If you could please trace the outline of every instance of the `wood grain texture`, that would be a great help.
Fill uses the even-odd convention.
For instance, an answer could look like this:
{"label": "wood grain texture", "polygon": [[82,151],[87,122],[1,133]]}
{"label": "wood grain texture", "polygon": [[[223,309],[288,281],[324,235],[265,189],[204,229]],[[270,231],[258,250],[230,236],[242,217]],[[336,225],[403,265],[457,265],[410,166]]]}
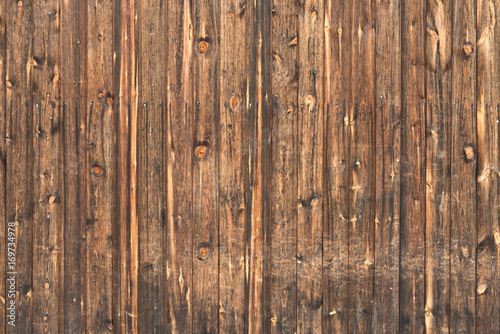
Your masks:
{"label": "wood grain texture", "polygon": [[87,7],[85,2],[75,2],[64,0],[61,4],[61,98],[62,103],[61,118],[61,147],[60,186],[61,196],[60,211],[60,245],[61,249],[60,260],[60,319],[59,328],[61,332],[74,332],[85,328],[85,318],[86,300],[85,296],[86,212],[86,129],[87,125],[86,112],[86,90],[87,24],[86,19]]}
{"label": "wood grain texture", "polygon": [[375,18],[375,3],[363,1],[352,1],[351,8],[351,55],[350,110],[349,121],[351,127],[350,131],[349,192],[349,293],[350,297],[349,312],[349,331],[366,333],[371,331],[373,317],[372,300],[373,296],[374,262],[374,203],[375,159],[373,145],[375,135],[374,131],[375,115],[375,32],[374,28]]}
{"label": "wood grain texture", "polygon": [[400,192],[401,170],[401,39],[399,27],[401,23],[400,11],[401,1],[378,1],[376,5],[376,93],[375,148],[375,266],[373,314],[373,331],[377,333],[397,333],[399,328],[399,267],[400,243]]}
{"label": "wood grain texture", "polygon": [[422,333],[425,329],[425,236],[425,103],[425,50],[422,46],[425,42],[425,2],[421,0],[411,2],[402,2],[401,9],[401,46],[402,52],[401,69],[402,73],[401,92],[402,99],[401,122],[401,200],[400,235],[400,282],[399,286],[400,294],[399,302],[400,306],[400,332],[407,333]]}
{"label": "wood grain texture", "polygon": [[271,188],[271,225],[270,229],[271,273],[270,312],[272,333],[295,333],[297,326],[297,278],[296,274],[297,260],[297,144],[298,86],[298,11],[297,2],[288,0],[273,0],[271,12],[272,73],[271,83],[272,89],[272,122],[271,167],[272,171]]}
{"label": "wood grain texture", "polygon": [[[6,117],[7,113],[6,94],[6,46],[6,1],[0,2],[0,240],[3,240],[0,243],[0,268],[6,268],[7,256],[6,257],[7,244],[6,233],[7,229],[6,204],[6,169],[7,165],[6,154]],[[5,332],[6,324],[6,284],[0,284],[0,326]],[[6,270],[0,271],[0,282],[6,282]]]}
{"label": "wood grain texture", "polygon": [[480,333],[495,332],[500,332],[500,316],[493,316],[500,313],[500,301],[497,297],[500,293],[500,265],[499,261],[500,233],[500,205],[498,172],[500,171],[498,146],[500,141],[499,135],[500,101],[500,67],[496,64],[500,63],[500,35],[495,33],[495,27],[498,32],[497,20],[500,16],[500,7],[497,1],[477,1],[476,23],[477,59],[477,90],[476,94],[477,126],[477,177],[476,181],[477,197],[477,249],[476,332]]}
{"label": "wood grain texture", "polygon": [[[112,200],[113,192],[112,186],[113,178],[113,135],[114,131],[113,120],[114,108],[113,93],[113,0],[88,0],[87,5],[87,53],[88,57],[87,86],[87,124],[86,151],[87,155],[86,170],[87,195],[86,274],[87,305],[86,310],[86,329],[88,333],[107,333],[113,330],[113,234]],[[94,291],[99,291],[99,293],[90,293]]]}
{"label": "wood grain texture", "polygon": [[[29,333],[32,329],[32,314],[33,298],[32,275],[32,176],[32,146],[33,134],[32,130],[33,120],[32,98],[31,93],[33,66],[32,49],[32,1],[19,2],[6,2],[6,67],[5,78],[6,92],[5,96],[6,110],[6,191],[10,191],[6,199],[6,253],[7,257],[6,266],[6,310],[7,316],[6,333]],[[15,253],[15,261],[12,261],[13,253]]]}
{"label": "wood grain texture", "polygon": [[314,333],[322,330],[322,266],[323,207],[324,199],[323,188],[324,164],[323,160],[324,144],[324,93],[323,89],[324,79],[324,1],[312,0],[298,1],[299,12],[298,17],[298,85],[297,154],[297,292],[297,333]]}
{"label": "wood grain texture", "polygon": [[[500,38],[497,30],[500,7],[498,0],[346,0],[181,0],[1,0],[0,5],[0,235],[0,280],[0,331],[11,333],[432,333],[500,333],[500,249],[499,156],[500,92]],[[7,323],[15,313],[15,328]],[[9,276],[16,276],[11,290]]]}
{"label": "wood grain texture", "polygon": [[219,268],[219,331],[225,333],[244,333],[245,313],[245,243],[246,237],[245,220],[247,211],[245,194],[246,136],[246,66],[245,61],[246,1],[238,0],[221,0],[220,15],[220,56],[219,137],[219,252],[220,259]]}
{"label": "wood grain texture", "polygon": [[139,64],[138,60],[139,50],[138,26],[139,4],[137,0],[114,0],[113,30],[114,60],[113,78],[114,82],[114,127],[113,150],[115,158],[113,160],[113,302],[113,333],[137,333],[139,328],[139,239],[138,156],[138,116],[139,111],[138,100],[138,70]]}
{"label": "wood grain texture", "polygon": [[193,134],[193,234],[193,295],[192,299],[193,313],[193,333],[218,333],[219,306],[218,301],[219,294],[218,273],[219,268],[218,175],[219,80],[219,1],[203,0],[194,0],[193,7],[194,43],[193,58],[193,87],[194,101]]}
{"label": "wood grain texture", "polygon": [[450,271],[450,230],[451,224],[450,189],[450,161],[451,139],[450,135],[451,97],[452,11],[452,3],[447,1],[433,0],[426,0],[426,7],[426,73],[426,170],[425,174],[426,186],[425,200],[426,220],[426,235],[425,240],[426,250],[426,302],[425,307],[426,315],[425,320],[427,333],[438,333],[449,330],[450,289],[449,285]]}
{"label": "wood grain texture", "polygon": [[59,185],[60,81],[59,36],[59,7],[57,1],[34,1],[33,6],[33,145],[33,279],[33,331],[37,333],[49,333],[57,331],[59,327],[59,263],[58,259],[59,245]]}
{"label": "wood grain texture", "polygon": [[191,298],[193,287],[193,278],[192,267],[193,257],[192,184],[193,136],[192,132],[193,106],[192,66],[193,60],[192,2],[188,0],[169,2],[167,20],[168,24],[167,43],[169,45],[167,53],[168,70],[167,87],[167,215],[167,333],[187,333],[192,331],[192,303]]}
{"label": "wood grain texture", "polygon": [[475,1],[465,0],[453,3],[453,28],[452,77],[452,99],[453,103],[451,120],[451,213],[451,241],[450,320],[450,331],[457,333],[469,333],[476,331],[476,291],[481,291],[482,287],[476,285],[477,222],[476,191],[476,166],[477,162],[476,119],[476,32]]}
{"label": "wood grain texture", "polygon": [[165,45],[167,37],[166,20],[166,1],[158,0],[142,0],[139,23],[140,48],[141,52],[140,63],[139,93],[140,97],[140,180],[140,250],[140,331],[144,333],[165,333],[166,329],[166,293],[167,287],[165,283],[167,278],[165,253],[166,247],[166,176],[165,172],[166,160],[166,91],[166,50]]}
{"label": "wood grain texture", "polygon": [[323,332],[348,333],[349,299],[348,289],[349,279],[349,251],[348,247],[349,225],[348,221],[349,213],[349,146],[351,125],[349,120],[350,100],[349,96],[350,68],[350,15],[350,2],[339,2],[330,0],[325,3],[325,101],[325,143],[326,141],[324,188],[325,188],[323,250]]}
{"label": "wood grain texture", "polygon": [[246,39],[247,93],[246,101],[247,117],[246,121],[247,137],[246,204],[246,210],[245,297],[245,333],[270,333],[269,297],[270,289],[270,197],[271,187],[270,176],[271,136],[271,39],[267,37],[271,34],[271,7],[270,2],[262,1],[255,1],[246,3],[247,15]]}

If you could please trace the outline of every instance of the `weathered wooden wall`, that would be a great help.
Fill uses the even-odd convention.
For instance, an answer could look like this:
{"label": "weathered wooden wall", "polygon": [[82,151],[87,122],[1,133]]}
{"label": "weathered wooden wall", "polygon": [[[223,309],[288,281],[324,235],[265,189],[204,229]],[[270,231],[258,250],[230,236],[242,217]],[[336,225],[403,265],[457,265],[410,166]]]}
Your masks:
{"label": "weathered wooden wall", "polygon": [[0,282],[0,329],[10,333],[500,333],[500,59],[500,0],[87,0],[0,0]]}

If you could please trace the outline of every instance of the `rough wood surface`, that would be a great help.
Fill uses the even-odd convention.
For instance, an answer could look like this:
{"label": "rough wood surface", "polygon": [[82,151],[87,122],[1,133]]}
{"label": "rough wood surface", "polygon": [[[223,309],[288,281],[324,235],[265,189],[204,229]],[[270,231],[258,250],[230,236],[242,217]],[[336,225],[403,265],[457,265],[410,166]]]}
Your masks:
{"label": "rough wood surface", "polygon": [[297,3],[299,8],[298,23],[298,79],[297,158],[297,333],[311,333],[321,331],[322,327],[322,268],[323,204],[324,200],[323,183],[324,165],[323,161],[324,141],[324,101],[323,97],[324,59],[324,6],[323,1],[313,0],[302,0]]}
{"label": "rough wood surface", "polygon": [[402,52],[401,67],[402,74],[401,91],[402,100],[401,121],[401,171],[400,262],[400,279],[399,283],[400,325],[399,331],[403,333],[421,333],[425,331],[425,243],[425,104],[425,50],[422,46],[425,40],[425,2],[421,0],[411,2],[401,2],[401,48]]}
{"label": "rough wood surface", "polygon": [[87,123],[86,116],[86,64],[87,48],[86,33],[87,29],[86,18],[87,7],[85,2],[74,2],[66,0],[61,3],[61,99],[62,103],[61,118],[61,156],[60,177],[61,181],[60,245],[61,249],[60,258],[60,322],[60,332],[74,332],[85,328],[85,311],[86,307],[85,282],[86,220],[86,142]]}
{"label": "rough wood surface", "polygon": [[188,0],[178,1],[175,0],[168,2],[167,27],[167,60],[168,64],[167,89],[167,161],[167,309],[167,333],[187,333],[192,331],[192,302],[191,297],[193,288],[192,271],[193,252],[192,190],[193,133],[192,135],[193,106],[192,67],[193,59],[192,2]]}
{"label": "rough wood surface", "polygon": [[139,44],[137,19],[139,14],[138,5],[138,0],[114,0],[114,27],[113,31],[114,59],[113,79],[114,83],[114,127],[113,150],[114,155],[113,164],[113,295],[113,332],[118,334],[125,333],[136,333],[139,329],[139,233],[138,162],[138,116],[139,112],[138,99],[138,66]]}
{"label": "rough wood surface", "polygon": [[324,209],[323,260],[323,332],[348,333],[349,299],[348,289],[349,277],[349,258],[348,245],[349,225],[348,221],[349,213],[348,199],[349,193],[348,189],[350,125],[349,116],[350,102],[349,95],[350,55],[349,51],[350,43],[349,25],[350,19],[350,3],[330,0],[325,3],[325,79],[324,102],[325,142],[326,142],[324,187],[325,195]]}
{"label": "rough wood surface", "polygon": [[[498,0],[349,0],[255,0],[1,0],[0,5],[0,240],[0,280],[0,331],[11,333],[282,333],[498,333],[500,329],[500,222],[499,201],[500,45]],[[7,323],[15,313],[15,327]]]}
{"label": "rough wood surface", "polygon": [[87,3],[87,53],[88,57],[87,66],[87,123],[86,150],[87,154],[86,169],[87,196],[86,203],[87,207],[86,262],[86,292],[92,292],[99,291],[99,293],[87,293],[86,322],[86,328],[89,333],[107,333],[113,329],[113,269],[112,265],[113,257],[112,189],[113,175],[113,135],[114,131],[113,122],[114,103],[113,98],[113,0],[87,1]]}
{"label": "rough wood surface", "polygon": [[246,220],[245,281],[245,333],[261,333],[265,334],[270,332],[269,314],[270,272],[270,250],[268,246],[270,242],[270,195],[271,191],[270,172],[271,140],[271,39],[267,37],[271,34],[271,7],[270,2],[262,1],[247,2],[246,43],[247,90],[246,105],[247,152],[246,187]]}
{"label": "rough wood surface", "polygon": [[59,264],[58,260],[59,244],[59,173],[60,107],[60,70],[61,66],[59,56],[59,9],[57,1],[34,1],[33,6],[33,143],[33,276],[33,331],[39,333],[50,333],[58,330],[59,310]]}
{"label": "rough wood surface", "polygon": [[[32,195],[32,141],[33,137],[32,102],[31,90],[33,65],[32,56],[32,0],[19,3],[11,1],[6,3],[6,51],[5,94],[6,116],[6,128],[5,132],[6,146],[6,190],[10,193],[5,197],[6,233],[6,264],[5,273],[7,278],[5,299],[7,316],[6,333],[29,333],[32,329],[32,299],[33,295],[32,278],[32,207],[31,203]],[[13,325],[9,325],[8,321],[13,321]]]}
{"label": "rough wood surface", "polygon": [[165,44],[167,40],[166,22],[167,14],[166,2],[157,0],[141,0],[140,7],[139,32],[141,56],[139,65],[141,69],[139,81],[140,139],[140,173],[140,220],[139,224],[140,264],[140,332],[145,333],[165,333],[166,327],[166,293],[168,289],[166,265],[166,167],[166,103],[167,61]]}
{"label": "rough wood surface", "polygon": [[483,286],[476,284],[477,223],[476,218],[476,166],[477,162],[476,119],[476,31],[475,2],[470,0],[465,0],[453,3],[453,40],[452,63],[452,99],[453,103],[451,121],[451,255],[450,302],[450,332],[457,333],[472,333],[476,331],[476,294],[483,290]]}
{"label": "rough wood surface", "polygon": [[218,147],[219,101],[219,3],[208,0],[196,0],[193,4],[194,45],[193,56],[193,83],[194,105],[193,128],[193,246],[193,331],[197,333],[218,333],[219,301],[219,290],[218,273],[219,269],[218,202]]}
{"label": "rough wood surface", "polygon": [[297,19],[298,9],[296,1],[284,0],[273,0],[271,6],[272,76],[271,80],[272,92],[271,98],[272,102],[271,177],[271,222],[270,233],[271,271],[270,312],[272,333],[295,333],[297,325],[296,307],[297,303],[297,279],[296,275],[297,257],[297,140],[298,90],[298,25]]}
{"label": "rough wood surface", "polygon": [[452,13],[452,3],[448,1],[432,0],[426,0],[426,18],[427,22],[425,43],[426,43],[426,145],[425,177],[426,187],[425,199],[426,221],[426,290],[425,316],[426,331],[431,334],[449,330],[450,290],[449,280],[450,276],[450,234],[451,220],[450,193],[451,189],[450,176],[451,167],[450,162],[451,136],[450,138],[451,95]]}
{"label": "rough wood surface", "polygon": [[351,68],[349,124],[350,122],[349,189],[349,284],[348,290],[350,296],[349,311],[349,332],[369,332],[372,325],[373,311],[372,303],[373,295],[374,269],[374,203],[375,159],[373,145],[375,137],[374,129],[375,119],[375,31],[374,27],[375,19],[375,3],[370,1],[358,0],[352,2],[351,7],[350,35],[351,41]]}
{"label": "rough wood surface", "polygon": [[397,333],[399,328],[399,269],[400,247],[400,201],[401,167],[401,57],[401,39],[399,27],[401,23],[400,11],[401,1],[377,1],[376,10],[376,73],[375,166],[375,266],[373,315],[374,333]]}
{"label": "rough wood surface", "polygon": [[246,2],[241,0],[221,0],[220,15],[220,69],[219,82],[220,86],[219,107],[219,235],[219,331],[230,333],[243,333],[245,320],[245,245],[246,235],[245,221],[247,209],[245,195],[246,139],[246,68],[245,37],[244,33],[246,26]]}
{"label": "rough wood surface", "polygon": [[500,258],[499,254],[500,240],[500,194],[498,173],[500,169],[499,152],[498,147],[500,140],[499,136],[500,102],[500,69],[498,65],[500,61],[500,35],[495,33],[498,29],[498,20],[500,16],[500,7],[497,1],[477,1],[477,30],[476,34],[477,48],[477,91],[476,95],[477,141],[477,176],[476,180],[477,194],[477,244],[476,321],[476,333],[500,332],[500,317],[491,315],[500,314],[500,299],[496,296],[500,295]]}

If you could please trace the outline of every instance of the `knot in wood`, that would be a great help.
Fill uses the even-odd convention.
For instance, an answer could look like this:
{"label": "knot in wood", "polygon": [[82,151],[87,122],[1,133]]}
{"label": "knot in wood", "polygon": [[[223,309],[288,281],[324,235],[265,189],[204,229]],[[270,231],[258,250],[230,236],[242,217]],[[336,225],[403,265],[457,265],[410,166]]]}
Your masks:
{"label": "knot in wood", "polygon": [[485,283],[480,283],[478,286],[477,291],[478,295],[484,294],[486,292],[487,288],[487,284]]}
{"label": "knot in wood", "polygon": [[474,149],[470,144],[466,144],[465,146],[464,144],[464,152],[466,160],[471,161],[473,160],[475,156]]}
{"label": "knot in wood", "polygon": [[471,55],[473,51],[473,47],[471,43],[469,42],[465,42],[462,48],[462,49],[465,56],[467,56],[467,57]]}
{"label": "knot in wood", "polygon": [[199,246],[198,255],[198,257],[196,257],[200,260],[204,260],[208,257],[209,251],[209,247],[210,245],[206,243],[204,243]]}
{"label": "knot in wood", "polygon": [[314,97],[312,95],[308,95],[305,99],[305,103],[308,104],[312,104],[314,101]]}
{"label": "knot in wood", "polygon": [[93,174],[97,177],[102,176],[104,174],[104,170],[101,166],[97,165],[94,165],[91,170]]}
{"label": "knot in wood", "polygon": [[200,145],[195,148],[195,155],[197,159],[202,159],[205,157],[206,151],[206,147],[204,145]]}
{"label": "knot in wood", "polygon": [[469,251],[467,247],[462,247],[461,252],[462,256],[465,258],[469,258]]}
{"label": "knot in wood", "polygon": [[205,53],[207,51],[208,47],[208,43],[205,41],[201,41],[199,47],[200,54],[201,53]]}
{"label": "knot in wood", "polygon": [[231,108],[234,110],[238,105],[238,100],[236,96],[233,96],[231,99],[230,105],[231,103]]}

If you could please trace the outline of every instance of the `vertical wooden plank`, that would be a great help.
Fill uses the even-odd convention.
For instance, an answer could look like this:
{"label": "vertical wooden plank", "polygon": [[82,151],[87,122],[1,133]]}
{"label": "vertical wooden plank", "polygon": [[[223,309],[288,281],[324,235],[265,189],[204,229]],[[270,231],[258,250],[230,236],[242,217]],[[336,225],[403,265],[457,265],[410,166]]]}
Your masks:
{"label": "vertical wooden plank", "polygon": [[138,24],[138,0],[114,0],[114,94],[115,100],[114,113],[114,148],[113,169],[114,173],[113,188],[113,299],[113,330],[117,333],[136,333],[139,329],[138,319],[139,311],[139,278],[138,187],[138,80],[138,55],[139,47]]}
{"label": "vertical wooden plank", "polygon": [[296,1],[286,0],[272,0],[272,30],[271,34],[272,52],[272,128],[271,163],[272,169],[271,192],[271,284],[270,303],[271,333],[295,333],[297,324],[296,310],[297,300],[297,278],[296,274],[297,260],[297,176],[296,163],[297,159],[298,65],[297,59],[298,53],[298,9]]}
{"label": "vertical wooden plank", "polygon": [[168,47],[167,60],[167,176],[167,212],[168,216],[167,239],[167,333],[188,333],[192,331],[192,303],[191,299],[192,289],[193,236],[192,207],[192,170],[193,150],[192,146],[193,138],[192,130],[193,96],[192,77],[193,47],[192,0],[177,1],[173,0],[168,3],[167,23],[167,43]]}
{"label": "vertical wooden plank", "polygon": [[426,200],[425,204],[426,216],[426,234],[425,238],[426,252],[426,291],[425,318],[426,332],[431,333],[449,331],[449,316],[450,240],[450,167],[451,139],[450,135],[451,103],[451,64],[452,42],[452,1],[426,0],[426,20],[427,24],[425,40],[426,66],[426,176]]}
{"label": "vertical wooden plank", "polygon": [[6,278],[7,333],[29,333],[32,329],[32,138],[33,131],[32,124],[32,98],[31,94],[33,63],[32,54],[32,1],[6,1],[6,48],[6,75],[5,79],[6,89],[6,173],[6,189],[9,193],[6,197],[6,245],[7,249]]}
{"label": "vertical wooden plank", "polygon": [[166,261],[165,256],[166,196],[165,169],[166,163],[165,150],[166,138],[165,134],[166,74],[166,1],[160,0],[142,0],[140,15],[140,77],[139,81],[140,111],[140,217],[140,330],[144,333],[165,333],[166,329],[165,321],[166,307]]}
{"label": "vertical wooden plank", "polygon": [[[86,321],[88,333],[104,333],[113,330],[113,281],[112,268],[113,258],[112,189],[113,161],[113,49],[113,0],[88,0],[87,5],[87,30],[88,34],[87,45],[88,49],[87,110],[87,211],[86,287],[87,293]],[[91,293],[96,291],[100,293]]]}
{"label": "vertical wooden plank", "polygon": [[85,271],[86,231],[86,105],[86,61],[87,51],[86,34],[87,30],[86,13],[87,9],[85,1],[77,1],[63,0],[61,4],[61,99],[62,103],[61,120],[61,158],[60,175],[61,189],[60,217],[61,221],[60,238],[61,251],[60,258],[60,332],[75,332],[85,328]]}
{"label": "vertical wooden plank", "polygon": [[0,282],[5,282],[0,285],[0,328],[5,331],[6,325],[6,315],[5,311],[7,295],[6,294],[6,259],[7,241],[5,232],[7,227],[6,207],[6,114],[7,110],[6,99],[6,76],[5,78],[6,69],[6,1],[1,1],[0,4],[0,240],[3,240],[0,243],[0,268],[4,268],[0,273]]}
{"label": "vertical wooden plank", "polygon": [[[452,143],[451,162],[451,272],[450,331],[458,333],[470,333],[475,332],[476,270],[477,223],[476,218],[476,155],[477,151],[476,136],[476,107],[475,103],[476,75],[476,31],[475,0],[464,0],[453,2],[453,42],[452,65],[452,97],[453,105],[451,119],[451,137]],[[477,285],[478,292],[483,288]]]}
{"label": "vertical wooden plank", "polygon": [[499,162],[500,84],[500,35],[494,33],[500,17],[500,3],[493,1],[477,1],[477,32],[476,36],[477,44],[477,92],[476,96],[477,118],[477,221],[478,244],[477,265],[476,333],[491,333],[500,331],[500,317],[495,315],[500,314],[500,260],[499,251],[500,243],[499,182],[498,178]]}
{"label": "vertical wooden plank", "polygon": [[350,134],[350,157],[349,166],[350,170],[349,191],[349,289],[350,302],[349,311],[349,332],[371,332],[373,313],[372,306],[374,269],[374,228],[375,180],[374,169],[375,159],[373,146],[375,137],[374,129],[375,115],[375,30],[375,2],[353,0],[351,8],[351,81],[350,112],[349,121],[351,125]]}
{"label": "vertical wooden plank", "polygon": [[326,165],[325,184],[326,197],[324,207],[323,266],[323,333],[348,333],[349,299],[348,289],[349,277],[349,258],[348,247],[349,225],[348,221],[349,211],[348,169],[349,161],[349,133],[350,129],[349,110],[350,55],[349,51],[350,43],[350,1],[338,1],[328,0],[325,4],[325,102],[326,142],[325,161]]}
{"label": "vertical wooden plank", "polygon": [[219,266],[218,255],[218,161],[219,73],[219,2],[210,0],[194,0],[193,7],[194,40],[193,61],[194,95],[193,146],[194,151],[193,168],[193,294],[192,300],[193,312],[193,333],[218,333],[218,314],[219,310],[218,301],[218,270]]}
{"label": "vertical wooden plank", "polygon": [[425,55],[425,2],[421,0],[410,2],[401,2],[401,44],[402,56],[401,65],[402,75],[401,148],[401,206],[400,235],[400,283],[399,287],[400,295],[399,301],[400,307],[400,333],[421,333],[425,331],[424,311],[425,307],[425,181]]}
{"label": "vertical wooden plank", "polygon": [[247,13],[246,41],[247,61],[247,96],[246,100],[247,116],[246,124],[248,153],[247,158],[246,191],[246,242],[245,315],[245,333],[269,333],[270,329],[269,296],[270,280],[270,197],[271,185],[270,181],[271,133],[271,41],[269,37],[271,33],[271,3],[264,1],[248,1],[246,5]]}
{"label": "vertical wooden plank", "polygon": [[317,0],[302,0],[297,3],[299,8],[298,23],[298,101],[299,107],[297,137],[298,135],[297,186],[298,209],[297,216],[297,333],[309,333],[321,331],[322,327],[322,268],[323,204],[323,191],[324,107],[324,80],[324,2]]}
{"label": "vertical wooden plank", "polygon": [[399,276],[400,226],[401,134],[401,66],[400,1],[384,0],[378,0],[376,5],[376,77],[375,164],[376,168],[375,175],[375,273],[373,305],[373,331],[379,333],[397,333],[399,328]]}
{"label": "vertical wooden plank", "polygon": [[246,215],[245,196],[245,183],[246,127],[245,123],[246,115],[246,63],[245,45],[246,13],[246,0],[221,0],[220,15],[220,83],[219,114],[220,118],[219,147],[219,240],[220,244],[219,287],[219,331],[223,333],[244,333],[245,269],[245,219]]}
{"label": "vertical wooden plank", "polygon": [[58,332],[59,324],[59,266],[58,262],[59,242],[59,148],[60,69],[59,56],[59,4],[57,0],[48,1],[34,1],[33,6],[33,108],[33,205],[33,331],[40,333]]}

